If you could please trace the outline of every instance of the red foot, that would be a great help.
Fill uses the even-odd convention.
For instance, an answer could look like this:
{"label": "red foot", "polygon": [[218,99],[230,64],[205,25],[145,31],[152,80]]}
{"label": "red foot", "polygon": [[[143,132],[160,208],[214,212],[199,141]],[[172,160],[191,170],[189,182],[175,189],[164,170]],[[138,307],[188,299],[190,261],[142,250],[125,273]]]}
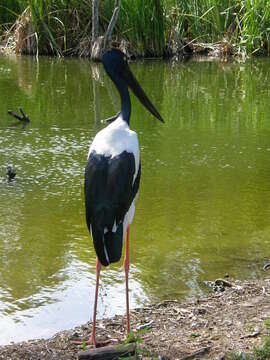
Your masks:
{"label": "red foot", "polygon": [[92,333],[90,338],[89,339],[86,343],[88,344],[86,345],[93,345],[94,348],[98,347],[97,346],[95,338],[95,334]]}
{"label": "red foot", "polygon": [[76,340],[72,341],[73,344],[78,345],[93,345],[94,348],[98,347],[98,346],[95,340],[95,336],[93,336],[93,333],[90,338],[86,341]]}
{"label": "red foot", "polygon": [[107,340],[96,342],[95,345],[93,343],[91,339],[91,338],[87,341],[81,341],[77,340],[71,342],[76,345],[87,346],[91,345],[95,348],[97,348],[107,346],[113,344],[119,344],[119,340],[117,339],[112,338]]}

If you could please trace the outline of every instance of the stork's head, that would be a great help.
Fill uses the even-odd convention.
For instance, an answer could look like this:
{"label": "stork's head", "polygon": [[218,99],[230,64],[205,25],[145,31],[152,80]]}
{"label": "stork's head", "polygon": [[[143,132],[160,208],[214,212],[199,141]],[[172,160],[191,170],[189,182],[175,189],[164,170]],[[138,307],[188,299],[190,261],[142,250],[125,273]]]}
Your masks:
{"label": "stork's head", "polygon": [[128,86],[132,90],[135,95],[146,108],[160,121],[164,122],[161,116],[147,96],[132,73],[129,67],[126,55],[118,49],[113,49],[106,52],[103,56],[102,62],[107,73],[116,85],[118,89],[124,86]]}

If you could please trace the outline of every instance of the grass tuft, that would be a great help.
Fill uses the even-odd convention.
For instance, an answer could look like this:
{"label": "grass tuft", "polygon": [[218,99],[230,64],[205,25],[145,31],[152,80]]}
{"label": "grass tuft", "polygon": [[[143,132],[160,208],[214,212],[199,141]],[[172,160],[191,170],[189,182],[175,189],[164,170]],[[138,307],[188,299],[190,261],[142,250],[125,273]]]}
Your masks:
{"label": "grass tuft", "polygon": [[[167,43],[174,38],[193,40],[212,43],[225,40],[243,53],[270,55],[270,0],[191,0],[187,1],[177,0],[122,0],[120,13],[114,35],[117,40],[126,39],[135,50],[142,56],[163,56]],[[31,13],[31,21],[38,40],[39,53],[62,55],[68,55],[79,51],[80,43],[84,47],[91,43],[91,0],[1,0],[0,9],[0,35],[10,27],[29,5]],[[112,14],[115,0],[100,0],[100,31],[105,32]]]}

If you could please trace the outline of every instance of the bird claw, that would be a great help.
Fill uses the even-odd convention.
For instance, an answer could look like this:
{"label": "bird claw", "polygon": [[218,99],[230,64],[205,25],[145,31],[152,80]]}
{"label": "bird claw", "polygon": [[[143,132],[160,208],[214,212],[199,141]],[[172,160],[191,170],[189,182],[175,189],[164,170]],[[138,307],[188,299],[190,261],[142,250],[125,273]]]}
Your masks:
{"label": "bird claw", "polygon": [[80,346],[88,346],[92,345],[94,348],[98,347],[96,342],[90,338],[90,339],[86,341],[84,340],[72,340],[72,344]]}
{"label": "bird claw", "polygon": [[83,341],[77,340],[72,341],[72,342],[74,345],[85,346],[92,346],[93,348],[97,348],[107,346],[111,344],[118,344],[120,339],[112,338],[105,340],[97,342],[91,337],[87,341]]}
{"label": "bird claw", "polygon": [[95,348],[99,346],[100,345],[96,343],[95,334],[96,333],[91,333],[91,335],[89,339],[87,340],[73,340],[72,343],[76,345],[88,346],[92,345]]}

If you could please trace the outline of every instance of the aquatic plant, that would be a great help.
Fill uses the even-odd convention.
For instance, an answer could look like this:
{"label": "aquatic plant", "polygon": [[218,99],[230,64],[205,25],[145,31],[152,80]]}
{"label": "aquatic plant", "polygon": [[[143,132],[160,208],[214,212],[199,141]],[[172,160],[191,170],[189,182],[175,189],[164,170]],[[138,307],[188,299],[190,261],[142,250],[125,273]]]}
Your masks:
{"label": "aquatic plant", "polygon": [[66,0],[51,0],[47,1],[43,0],[29,0],[29,6],[31,10],[33,26],[37,34],[38,34],[39,48],[43,53],[56,53],[58,56],[69,52],[76,47],[78,39],[82,36],[83,33],[90,30],[91,8],[90,1]]}
{"label": "aquatic plant", "polygon": [[[136,52],[144,56],[163,56],[167,44],[173,38],[186,39],[190,42],[206,42],[210,43],[224,41],[238,49],[239,53],[244,52],[251,54],[269,54],[270,44],[270,2],[266,0],[193,0],[187,1],[175,0],[121,0],[121,9],[113,37],[117,40],[125,39]],[[39,53],[53,53],[59,55],[65,55],[77,53],[85,55],[89,55],[88,49],[91,43],[92,0],[21,0],[2,0],[0,7],[0,31],[4,32],[29,5],[32,24],[38,44]],[[100,31],[104,33],[110,20],[114,5],[114,1],[100,0]]]}
{"label": "aquatic plant", "polygon": [[20,13],[24,10],[25,6],[24,2],[23,1],[15,0],[1,0],[0,7],[0,24],[3,25],[13,24]]}
{"label": "aquatic plant", "polygon": [[[121,8],[117,24],[116,33],[116,38],[122,38],[128,41],[133,48],[136,49],[137,53],[143,56],[162,56],[163,54],[165,44],[164,11],[163,0],[137,0],[133,1],[127,0],[121,0]],[[114,1],[101,1],[101,15],[104,23],[109,21],[113,8]]]}
{"label": "aquatic plant", "polygon": [[246,47],[247,51],[251,53],[261,52],[265,52],[269,56],[270,24],[270,5],[269,1],[265,0],[248,0],[240,2],[239,11],[240,14],[244,14],[240,18],[238,28],[240,40],[240,44]]}
{"label": "aquatic plant", "polygon": [[136,48],[138,52],[145,56],[162,56],[163,54],[165,42],[164,39],[164,9],[162,0],[139,0],[132,2],[128,0],[123,0],[119,21],[119,27],[121,31],[125,36],[132,46]]}
{"label": "aquatic plant", "polygon": [[177,35],[188,38],[192,40],[212,42],[224,40],[231,43],[242,51],[243,49],[249,53],[265,52],[269,55],[270,5],[269,1],[265,0],[192,0],[184,2],[179,0],[168,0],[167,8],[169,27],[175,31]]}
{"label": "aquatic plant", "polygon": [[[9,20],[14,22],[18,14],[24,10],[28,5],[31,13],[31,19],[34,30],[37,37],[39,52],[47,54],[52,53],[59,55],[68,54],[81,50],[86,39],[90,42],[91,30],[91,0],[86,0],[82,1],[76,0],[31,0],[18,2],[16,9],[17,12],[13,11],[16,1],[12,6],[12,1],[6,0],[6,5],[4,9],[5,17],[0,18],[1,25],[5,22],[9,12],[14,16],[9,16]],[[164,31],[163,20],[164,16],[163,5],[163,0],[137,0],[133,1],[125,0],[121,0],[121,9],[115,33],[116,39],[125,38],[139,54],[149,56],[162,56],[164,47]],[[100,24],[101,30],[105,30],[110,20],[114,5],[114,1],[110,1],[100,0]]]}

